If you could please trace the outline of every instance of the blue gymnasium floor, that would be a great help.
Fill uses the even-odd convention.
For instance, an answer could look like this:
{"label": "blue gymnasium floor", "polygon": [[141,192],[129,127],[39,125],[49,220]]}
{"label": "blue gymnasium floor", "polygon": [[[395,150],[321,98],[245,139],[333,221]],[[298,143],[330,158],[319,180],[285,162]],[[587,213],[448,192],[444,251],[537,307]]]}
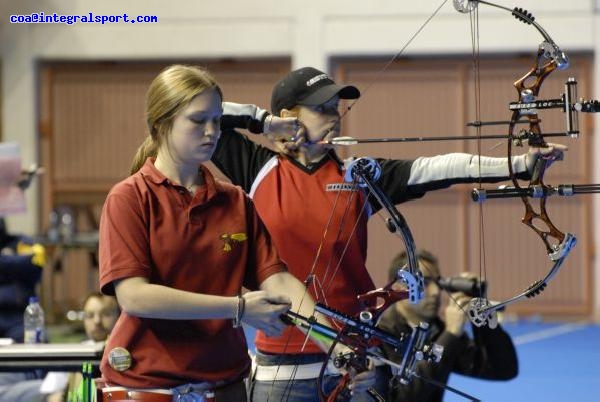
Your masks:
{"label": "blue gymnasium floor", "polygon": [[[582,324],[518,322],[502,325],[513,337],[519,358],[520,372],[518,377],[508,382],[481,381],[458,375],[451,375],[449,385],[472,395],[483,401],[490,402],[536,402],[540,401],[549,402],[575,401],[580,402],[600,402],[600,325]],[[462,397],[446,392],[444,402],[467,401]]]}
{"label": "blue gymnasium floor", "polygon": [[[516,346],[519,359],[520,369],[519,376],[511,381],[501,382],[477,380],[455,374],[451,375],[448,385],[486,402],[600,402],[600,325],[588,324],[547,323],[526,321],[515,322],[502,325],[511,335]],[[462,402],[468,400],[446,390],[444,402]],[[254,350],[253,338],[254,331],[246,329],[250,349]]]}

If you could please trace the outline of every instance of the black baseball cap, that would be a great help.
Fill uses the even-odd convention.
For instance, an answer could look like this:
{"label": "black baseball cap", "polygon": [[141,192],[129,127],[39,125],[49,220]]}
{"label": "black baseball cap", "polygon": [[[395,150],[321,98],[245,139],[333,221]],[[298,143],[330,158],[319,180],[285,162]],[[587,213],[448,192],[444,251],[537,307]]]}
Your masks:
{"label": "black baseball cap", "polygon": [[336,95],[343,99],[356,99],[360,97],[360,92],[355,86],[349,85],[339,85],[334,82],[329,75],[321,71],[311,67],[305,67],[292,71],[276,84],[273,90],[271,100],[271,110],[273,114],[279,115],[282,109],[290,109],[297,105],[314,106],[324,103]]}

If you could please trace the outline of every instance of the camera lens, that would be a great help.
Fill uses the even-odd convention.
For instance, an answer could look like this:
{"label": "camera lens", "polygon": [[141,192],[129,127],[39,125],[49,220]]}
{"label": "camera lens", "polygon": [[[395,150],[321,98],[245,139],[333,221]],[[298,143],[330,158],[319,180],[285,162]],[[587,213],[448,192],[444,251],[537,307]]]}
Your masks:
{"label": "camera lens", "polygon": [[453,277],[448,278],[441,278],[437,281],[440,288],[445,290],[449,292],[462,292],[469,296],[473,297],[478,296],[483,296],[486,289],[486,285],[485,281],[480,281],[475,278]]}

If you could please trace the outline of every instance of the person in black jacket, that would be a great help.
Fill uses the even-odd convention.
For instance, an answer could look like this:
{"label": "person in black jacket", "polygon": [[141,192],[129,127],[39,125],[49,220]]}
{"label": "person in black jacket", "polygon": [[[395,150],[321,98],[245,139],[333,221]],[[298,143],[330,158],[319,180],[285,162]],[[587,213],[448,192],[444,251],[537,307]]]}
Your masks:
{"label": "person in black jacket", "polygon": [[[452,372],[472,377],[490,380],[509,380],[518,376],[518,361],[515,349],[511,338],[499,325],[495,328],[473,326],[473,339],[465,331],[465,326],[468,321],[465,311],[471,297],[461,292],[450,293],[450,300],[443,314],[443,320],[439,315],[441,292],[438,282],[441,276],[437,258],[429,252],[421,250],[417,255],[420,270],[423,274],[425,283],[425,298],[417,305],[404,301],[397,302],[384,312],[377,326],[396,336],[410,331],[412,327],[426,321],[429,325],[426,343],[436,343],[444,347],[442,359],[439,363],[422,361],[417,364],[416,372],[418,376],[445,384]],[[387,400],[391,402],[418,401],[442,401],[444,389],[413,376],[408,385],[394,383],[390,388]],[[407,263],[406,253],[402,252],[393,260],[389,272],[390,282],[396,277],[397,269]],[[383,348],[390,359],[397,361],[402,360],[402,355],[397,355],[392,349]]]}

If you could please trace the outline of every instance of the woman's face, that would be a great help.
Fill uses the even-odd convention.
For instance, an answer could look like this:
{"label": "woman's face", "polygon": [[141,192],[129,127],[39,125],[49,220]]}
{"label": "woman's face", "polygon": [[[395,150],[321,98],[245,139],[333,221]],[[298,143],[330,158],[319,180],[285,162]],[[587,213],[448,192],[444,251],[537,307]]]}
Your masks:
{"label": "woman's face", "polygon": [[304,126],[306,138],[310,143],[316,143],[323,140],[329,140],[339,136],[340,130],[339,97],[335,96],[323,104],[316,106],[299,106],[298,121]]}
{"label": "woman's face", "polygon": [[169,138],[169,147],[173,158],[177,158],[177,162],[196,165],[203,162],[209,161],[216,147],[220,134],[220,122],[223,111],[221,104],[221,98],[219,94],[216,90],[208,90],[195,96],[187,106],[174,117],[172,129]]}

